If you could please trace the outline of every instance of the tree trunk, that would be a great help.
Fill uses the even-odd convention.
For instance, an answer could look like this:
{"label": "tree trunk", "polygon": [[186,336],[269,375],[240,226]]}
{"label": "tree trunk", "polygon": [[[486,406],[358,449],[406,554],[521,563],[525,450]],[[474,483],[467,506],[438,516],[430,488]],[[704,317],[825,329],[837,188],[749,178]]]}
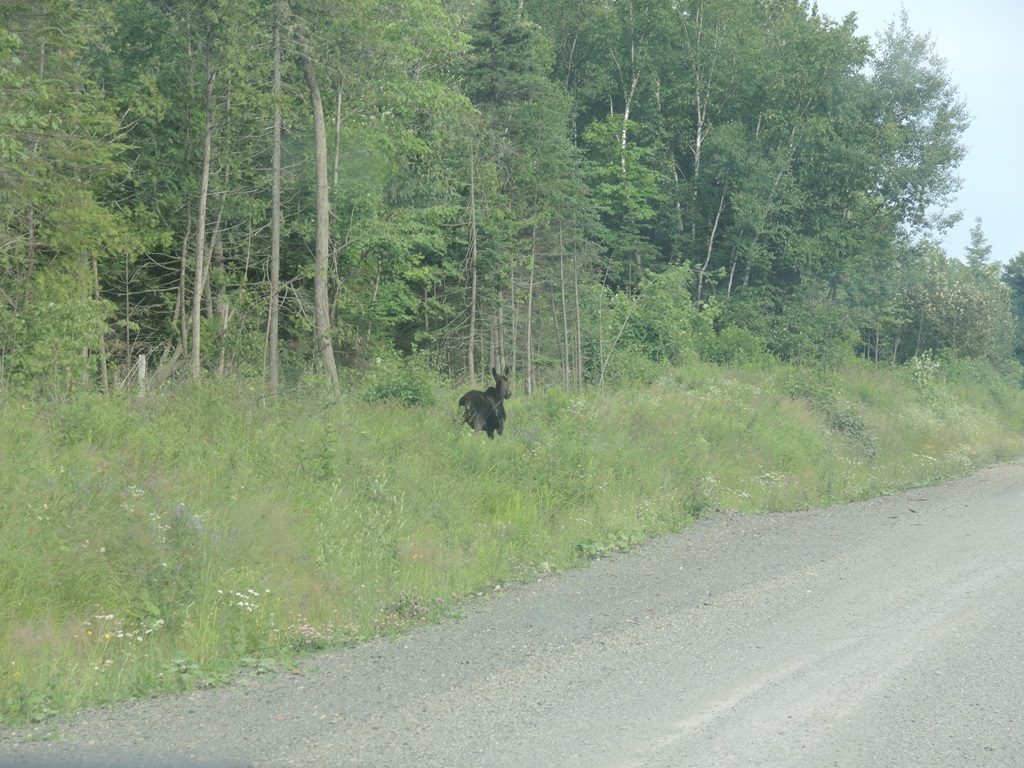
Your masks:
{"label": "tree trunk", "polygon": [[725,195],[722,195],[717,213],[708,239],[708,243],[706,251],[706,257],[698,273],[698,283],[696,300],[699,305],[702,300],[704,281],[711,259],[713,252],[713,246],[724,205]]}
{"label": "tree trunk", "polygon": [[620,136],[620,160],[621,170],[624,176],[627,171],[626,153],[628,138],[628,125],[630,117],[633,100],[639,83],[639,72],[634,70],[628,91],[624,91],[624,96],[625,100],[622,124]]}
{"label": "tree trunk", "polygon": [[131,331],[132,326],[130,296],[131,281],[129,267],[129,257],[126,252],[125,257],[124,279],[125,291],[125,319],[124,323],[125,331],[125,356],[130,359],[132,356]]}
{"label": "tree trunk", "polygon": [[570,388],[572,365],[568,319],[566,279],[565,270],[564,238],[563,229],[559,230],[559,257],[561,314],[563,337],[563,387],[567,392]]}
{"label": "tree trunk", "polygon": [[280,19],[280,7],[275,3],[275,17],[273,35],[273,77],[272,96],[274,104],[272,160],[271,254],[269,267],[270,291],[268,326],[268,339],[269,369],[267,373],[268,390],[271,395],[276,395],[279,388],[280,365],[279,360],[280,260],[281,222],[282,114],[280,96],[282,81],[281,68]]}
{"label": "tree trunk", "polygon": [[498,330],[498,361],[503,367],[507,362],[508,358],[506,357],[505,340],[504,311],[503,313],[504,296],[504,292],[499,292],[498,314],[497,318]]}
{"label": "tree trunk", "polygon": [[145,394],[147,387],[148,368],[147,367],[147,358],[145,354],[139,354],[138,359],[137,374],[139,395]]}
{"label": "tree trunk", "polygon": [[492,369],[498,366],[497,347],[497,317],[493,317],[491,321],[490,334],[490,343],[489,368]]}
{"label": "tree trunk", "polygon": [[179,347],[183,350],[187,349],[189,334],[189,316],[186,309],[187,303],[187,260],[188,244],[192,236],[192,212],[189,208],[187,225],[181,248],[177,293],[173,315],[173,324],[180,334],[180,340]]}
{"label": "tree trunk", "polygon": [[601,364],[598,386],[602,388],[604,387],[606,371],[616,347],[630,321],[633,312],[642,298],[642,294],[638,294],[633,297],[633,303],[629,306],[628,310],[615,338],[612,342]]}
{"label": "tree trunk", "polygon": [[339,85],[336,92],[335,124],[334,126],[335,134],[334,138],[333,177],[332,189],[336,189],[339,179],[341,136],[341,127],[342,121],[341,117],[342,99],[342,95],[341,86]]}
{"label": "tree trunk", "polygon": [[223,215],[226,193],[222,193],[220,207],[212,229],[209,243],[204,258],[205,269],[203,290],[205,313],[208,320],[212,320],[215,316],[215,306],[212,285],[213,266],[214,266],[213,256],[221,245],[221,240]]}
{"label": "tree trunk", "polygon": [[[640,53],[637,49],[637,40],[635,36],[635,9],[631,3],[629,7],[630,23],[630,47],[628,67],[628,73],[617,55],[613,55],[612,59],[618,71],[623,98],[623,116],[619,133],[620,168],[624,176],[627,170],[626,150],[628,141],[628,125],[640,79]],[[642,50],[643,44],[642,38],[640,44]]]}
{"label": "tree trunk", "polygon": [[205,254],[206,222],[212,143],[214,100],[214,85],[216,74],[207,68],[206,103],[206,117],[204,134],[203,155],[198,207],[198,216],[195,245],[196,258],[195,281],[192,309],[192,342],[191,369],[193,378],[199,379],[201,372],[200,343],[201,335],[200,325],[203,294],[206,277]]}
{"label": "tree trunk", "polygon": [[[686,35],[685,41],[692,57],[692,81],[694,85],[695,128],[693,142],[690,147],[693,160],[690,230],[691,248],[696,252],[697,244],[697,209],[703,146],[710,128],[709,113],[709,105],[711,100],[712,82],[716,64],[716,53],[718,28],[711,32],[705,28],[703,3],[698,3],[695,11],[690,33]],[[711,41],[706,40],[709,34],[714,36]]]}
{"label": "tree trunk", "polygon": [[469,329],[467,370],[470,381],[475,381],[475,341],[477,310],[477,291],[478,287],[477,264],[477,228],[475,198],[475,152],[471,148],[470,155],[469,218],[469,239],[468,256],[470,276]]}
{"label": "tree trunk", "polygon": [[732,248],[731,257],[731,262],[730,266],[726,292],[727,296],[731,296],[733,289],[735,273],[738,261],[738,247],[734,244]]}
{"label": "tree trunk", "polygon": [[510,254],[509,267],[509,277],[508,281],[511,313],[511,337],[510,341],[511,361],[511,371],[518,371],[519,331],[519,297],[517,293],[516,276],[516,257],[514,252]]}
{"label": "tree trunk", "polygon": [[[100,338],[100,369],[101,389],[104,394],[108,393],[109,386],[106,343],[105,345],[105,335]],[[91,259],[94,293],[94,298],[98,303],[101,299],[100,286],[98,274],[98,263],[94,252]]]}
{"label": "tree trunk", "polygon": [[575,325],[576,339],[576,387],[577,391],[581,391],[583,387],[583,358],[581,313],[578,272],[578,253],[574,245],[573,254],[573,268]]}
{"label": "tree trunk", "polygon": [[339,385],[330,327],[330,310],[328,298],[329,237],[330,217],[328,179],[328,159],[324,110],[314,65],[307,50],[303,49],[301,58],[311,99],[314,129],[314,152],[316,171],[316,233],[314,267],[314,301],[315,339],[328,380],[333,390],[338,393]]}
{"label": "tree trunk", "polygon": [[526,374],[526,395],[532,394],[534,385],[533,354],[533,304],[535,281],[535,268],[537,244],[536,239],[536,227],[534,225],[531,240],[531,249],[529,267],[526,322],[525,362]]}
{"label": "tree trunk", "polygon": [[218,271],[222,276],[218,283],[215,305],[217,315],[220,320],[218,334],[218,353],[217,376],[221,378],[225,375],[226,363],[226,349],[225,338],[227,334],[230,316],[230,307],[224,278],[225,264],[223,245],[223,239],[218,228],[213,245],[213,257],[218,267]]}

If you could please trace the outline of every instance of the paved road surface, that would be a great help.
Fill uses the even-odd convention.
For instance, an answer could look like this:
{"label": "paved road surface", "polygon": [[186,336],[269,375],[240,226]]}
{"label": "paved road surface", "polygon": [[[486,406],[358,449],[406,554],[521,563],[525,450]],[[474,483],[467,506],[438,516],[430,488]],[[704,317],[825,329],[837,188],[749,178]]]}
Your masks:
{"label": "paved road surface", "polygon": [[596,562],[591,567],[507,590],[469,610],[465,618],[304,662],[297,673],[242,681],[227,688],[153,700],[81,715],[60,726],[61,741],[29,742],[30,733],[0,733],[0,766],[198,765],[537,768],[758,768],[1024,766],[1024,462],[996,467],[965,480],[864,503],[798,513],[744,517],[722,513],[632,553]]}

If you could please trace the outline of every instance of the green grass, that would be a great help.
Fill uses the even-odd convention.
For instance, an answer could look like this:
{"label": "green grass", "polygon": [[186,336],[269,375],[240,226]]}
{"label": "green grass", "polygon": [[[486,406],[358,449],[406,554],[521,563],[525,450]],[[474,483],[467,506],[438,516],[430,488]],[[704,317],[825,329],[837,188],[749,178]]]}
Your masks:
{"label": "green grass", "polygon": [[306,392],[262,404],[255,391],[235,382],[185,385],[139,402],[85,395],[61,404],[0,400],[0,574],[0,723],[25,722],[85,706],[225,680],[243,667],[271,671],[307,650],[343,645],[442,616],[471,594],[573,565],[662,532],[680,530],[698,515],[716,507],[767,513],[862,498],[957,475],[1024,452],[1024,393],[988,369],[948,363],[925,376],[857,363],[831,373],[782,366],[730,369],[698,364],[674,371],[646,389],[569,395],[556,390],[509,401],[506,434],[491,441],[458,423],[455,391],[437,391],[435,405],[395,406],[346,395],[336,402]]}

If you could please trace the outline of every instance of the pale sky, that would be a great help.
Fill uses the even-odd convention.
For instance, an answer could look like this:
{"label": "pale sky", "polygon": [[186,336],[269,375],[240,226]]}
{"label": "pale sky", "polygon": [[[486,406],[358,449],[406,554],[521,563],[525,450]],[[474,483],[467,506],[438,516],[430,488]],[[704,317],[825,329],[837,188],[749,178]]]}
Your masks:
{"label": "pale sky", "polygon": [[[936,53],[946,61],[946,70],[971,115],[971,125],[962,139],[968,152],[958,171],[964,183],[954,207],[963,211],[963,220],[944,237],[948,255],[962,257],[976,217],[981,217],[985,237],[992,246],[992,259],[1005,262],[1024,249],[1024,2],[1020,0],[974,0],[970,2],[937,2],[933,0],[902,0],[912,30],[931,36]],[[900,3],[892,0],[816,0],[821,13],[841,22],[850,11],[857,14],[858,33],[872,37],[900,15]]]}

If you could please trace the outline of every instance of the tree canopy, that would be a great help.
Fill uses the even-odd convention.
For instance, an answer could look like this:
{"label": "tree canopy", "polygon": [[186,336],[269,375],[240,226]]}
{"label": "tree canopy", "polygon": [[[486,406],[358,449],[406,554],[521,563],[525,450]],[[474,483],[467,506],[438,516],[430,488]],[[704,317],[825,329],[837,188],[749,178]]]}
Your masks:
{"label": "tree canopy", "polygon": [[47,393],[128,385],[144,355],[154,376],[230,374],[293,382],[395,353],[417,353],[448,375],[474,377],[498,360],[525,378],[527,391],[543,382],[573,387],[629,372],[628,360],[669,361],[691,353],[721,359],[754,348],[788,359],[850,353],[897,364],[926,350],[1001,360],[1011,356],[1021,304],[1017,258],[1000,281],[978,220],[964,265],[934,245],[950,223],[968,113],[928,36],[914,32],[904,12],[875,41],[856,34],[854,17],[833,20],[804,0],[408,0],[397,2],[298,0],[113,0],[10,0],[0,7],[0,385]]}

